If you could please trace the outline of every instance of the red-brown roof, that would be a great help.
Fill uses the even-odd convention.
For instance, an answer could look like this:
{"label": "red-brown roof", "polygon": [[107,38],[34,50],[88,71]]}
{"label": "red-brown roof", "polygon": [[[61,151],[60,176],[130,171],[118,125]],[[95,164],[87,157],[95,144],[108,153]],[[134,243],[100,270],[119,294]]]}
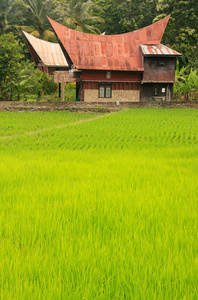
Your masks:
{"label": "red-brown roof", "polygon": [[161,44],[159,45],[142,45],[140,46],[143,54],[145,56],[176,56],[180,56],[182,55],[178,52],[168,47]]}
{"label": "red-brown roof", "polygon": [[[53,43],[41,40],[24,31],[22,31],[28,43],[33,49],[37,54],[45,66],[51,66],[68,67],[68,64],[63,53],[59,44],[57,43]],[[32,55],[36,63],[37,63],[36,59],[35,59],[34,55]],[[31,52],[30,50],[31,54],[33,54],[32,51]]]}
{"label": "red-brown roof", "polygon": [[170,16],[169,14],[167,17],[153,24],[139,30],[123,34],[115,35],[96,35],[79,32],[68,28],[48,18],[60,42],[65,49],[75,67],[79,69],[106,70],[143,71],[142,52],[141,54],[140,45],[145,45],[160,44],[161,40]]}

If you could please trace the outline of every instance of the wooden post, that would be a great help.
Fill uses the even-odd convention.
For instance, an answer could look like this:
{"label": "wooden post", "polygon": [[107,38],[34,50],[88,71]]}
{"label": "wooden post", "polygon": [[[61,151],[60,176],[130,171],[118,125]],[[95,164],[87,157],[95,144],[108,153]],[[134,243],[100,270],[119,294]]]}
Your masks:
{"label": "wooden post", "polygon": [[61,83],[62,87],[62,100],[64,103],[65,91],[65,85],[64,80],[63,78]]}
{"label": "wooden post", "polygon": [[59,81],[59,98],[61,98],[61,83]]}
{"label": "wooden post", "polygon": [[[67,84],[69,82],[76,82],[76,79],[70,76],[68,71],[55,71],[54,74],[54,81],[55,83],[59,83],[59,97],[61,97],[62,99],[62,103],[65,99],[65,84]],[[62,97],[61,96],[62,93]]]}

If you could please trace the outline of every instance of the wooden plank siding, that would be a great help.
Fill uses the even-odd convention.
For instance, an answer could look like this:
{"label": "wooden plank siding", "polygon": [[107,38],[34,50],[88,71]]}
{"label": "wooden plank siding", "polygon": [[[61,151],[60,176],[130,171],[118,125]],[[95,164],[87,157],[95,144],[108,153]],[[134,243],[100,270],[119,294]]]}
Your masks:
{"label": "wooden plank siding", "polygon": [[[142,78],[142,72],[134,72],[130,71],[126,72],[122,71],[112,71],[92,70],[82,70],[82,74],[80,76],[81,80],[84,81],[96,81],[115,82],[141,82]],[[107,73],[110,72],[110,78],[107,78]]]}
{"label": "wooden plank siding", "polygon": [[176,58],[174,57],[144,57],[144,70],[143,79],[142,83],[166,83],[174,83],[175,81],[175,72]]}
{"label": "wooden plank siding", "polygon": [[[140,83],[132,82],[134,83],[128,82],[115,82],[117,83],[111,82],[106,82],[110,84],[112,84],[112,90],[140,90],[141,86]],[[83,87],[84,91],[86,89],[90,90],[91,89],[97,89],[99,88],[99,84],[98,82],[84,81],[83,83]]]}

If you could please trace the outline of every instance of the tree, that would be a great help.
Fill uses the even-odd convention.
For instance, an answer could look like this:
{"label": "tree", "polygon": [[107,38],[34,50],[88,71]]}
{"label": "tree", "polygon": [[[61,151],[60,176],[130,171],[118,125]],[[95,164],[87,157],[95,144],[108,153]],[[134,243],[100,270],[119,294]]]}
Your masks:
{"label": "tree", "polygon": [[55,41],[55,37],[53,32],[51,30],[49,23],[47,19],[47,15],[53,17],[53,15],[55,11],[53,7],[53,3],[52,0],[23,0],[24,6],[23,5],[24,22],[22,28],[36,37],[41,38],[45,40],[48,40]]}
{"label": "tree", "polygon": [[14,81],[16,78],[20,69],[21,69],[21,62],[24,57],[24,54],[23,47],[20,43],[11,32],[8,34],[4,34],[0,36],[0,98],[2,99],[9,100],[13,100],[13,93]]}
{"label": "tree", "polygon": [[60,12],[59,13],[60,19],[64,25],[72,29],[74,29],[81,32],[91,33],[95,33],[99,34],[100,30],[95,26],[97,25],[95,24],[104,22],[104,20],[99,16],[98,15],[100,11],[101,11],[99,7],[90,0],[85,1],[81,0],[69,0],[69,2],[60,6],[59,7]]}
{"label": "tree", "polygon": [[105,22],[99,24],[98,27],[99,28],[101,32],[105,32],[107,34],[114,34],[121,33],[121,27],[120,22],[122,15],[122,7],[120,7],[120,1],[112,0],[107,0],[109,1],[103,0],[93,0],[95,4],[99,6],[101,8],[101,12],[99,12],[99,16],[103,18]]}
{"label": "tree", "polygon": [[127,0],[129,1],[123,1],[120,5],[119,12],[120,10],[122,11],[120,23],[122,32],[127,32],[136,30],[142,28],[151,24],[153,19],[156,15],[156,2],[152,0],[146,0],[148,1],[142,0],[135,0],[131,1]]}
{"label": "tree", "polygon": [[22,0],[1,0],[0,3],[0,34],[3,34],[10,30],[18,24],[22,23],[24,20],[22,12],[23,2]]}
{"label": "tree", "polygon": [[182,53],[183,57],[182,55],[180,66],[185,66],[189,65],[193,68],[198,68],[198,14],[198,9],[197,0],[167,0],[169,1],[162,0],[158,0],[157,5],[158,16],[153,20],[155,21],[171,13],[170,19],[162,41],[165,44],[170,44],[171,47]]}
{"label": "tree", "polygon": [[99,14],[105,19],[105,25],[100,25],[100,29],[108,34],[118,34],[136,30],[151,24],[153,19],[156,15],[156,6],[155,1],[151,0],[132,0],[134,1],[128,0],[92,0],[102,8],[103,13]]}
{"label": "tree", "polygon": [[13,88],[12,90],[13,94],[13,98],[19,101],[23,95],[24,100],[26,99],[26,95],[33,90],[35,90],[35,85],[37,85],[38,80],[39,79],[35,78],[35,64],[28,61],[22,61],[18,72],[14,78],[12,80]]}

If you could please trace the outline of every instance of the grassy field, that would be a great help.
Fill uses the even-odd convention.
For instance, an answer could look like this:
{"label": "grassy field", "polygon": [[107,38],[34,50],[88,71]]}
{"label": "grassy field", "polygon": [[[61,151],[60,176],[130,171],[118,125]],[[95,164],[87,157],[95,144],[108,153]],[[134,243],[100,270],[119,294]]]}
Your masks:
{"label": "grassy field", "polygon": [[102,115],[62,112],[0,113],[0,291],[1,299],[70,299],[74,300],[115,299],[181,299],[185,300],[198,299],[198,168],[198,110],[172,109],[132,109],[111,114]]}

